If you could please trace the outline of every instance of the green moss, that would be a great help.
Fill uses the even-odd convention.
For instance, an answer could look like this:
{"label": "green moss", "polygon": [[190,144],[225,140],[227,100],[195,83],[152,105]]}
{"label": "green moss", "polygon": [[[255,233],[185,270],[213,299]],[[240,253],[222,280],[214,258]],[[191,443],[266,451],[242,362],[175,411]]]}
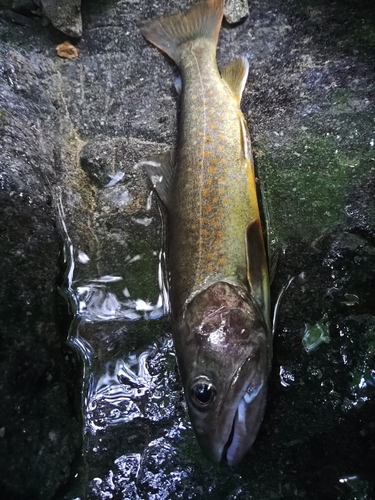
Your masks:
{"label": "green moss", "polygon": [[303,239],[314,238],[326,229],[343,224],[345,217],[343,207],[346,196],[345,182],[351,160],[335,153],[331,137],[311,137],[301,141],[296,141],[294,146],[276,156],[272,152],[267,158],[261,169],[264,174],[266,189],[265,195],[268,202],[273,229],[281,240],[286,240],[295,235]]}
{"label": "green moss", "polygon": [[[369,104],[360,109],[363,103],[353,92],[334,89],[327,98],[327,108],[313,118],[310,117],[299,123],[299,130],[288,130],[288,140],[276,148],[269,138],[259,145],[264,155],[257,160],[263,194],[267,202],[272,232],[284,243],[295,236],[304,240],[312,240],[327,231],[332,231],[345,226],[347,221],[346,206],[352,202],[353,194],[367,184],[373,176],[375,165],[375,148],[372,144],[374,112]],[[375,220],[375,208],[371,205],[368,216],[373,224]]]}

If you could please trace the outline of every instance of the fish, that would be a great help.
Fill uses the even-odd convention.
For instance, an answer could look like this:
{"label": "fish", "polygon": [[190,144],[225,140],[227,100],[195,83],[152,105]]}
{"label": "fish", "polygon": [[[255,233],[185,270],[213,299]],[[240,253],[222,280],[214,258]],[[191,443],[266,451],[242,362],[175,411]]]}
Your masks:
{"label": "fish", "polygon": [[146,169],[161,200],[165,204],[168,221],[168,267],[172,333],[178,366],[193,429],[204,455],[213,462],[236,466],[249,451],[257,435],[265,410],[268,378],[272,360],[272,330],[270,316],[270,283],[267,256],[259,208],[250,137],[240,103],[250,67],[245,57],[239,57],[219,70],[216,59],[217,44],[223,16],[223,0],[205,0],[194,5],[186,12],[143,22],[139,28],[145,38],[171,58],[177,65],[181,74],[181,106],[177,151],[167,153],[157,160],[148,162]]}

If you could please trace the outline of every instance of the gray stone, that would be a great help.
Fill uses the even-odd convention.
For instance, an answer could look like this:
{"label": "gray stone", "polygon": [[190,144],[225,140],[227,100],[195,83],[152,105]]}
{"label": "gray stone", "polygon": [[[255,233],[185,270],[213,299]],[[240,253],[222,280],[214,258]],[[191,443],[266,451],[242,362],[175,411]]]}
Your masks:
{"label": "gray stone", "polygon": [[67,35],[73,37],[78,38],[82,36],[81,2],[81,0],[35,0],[35,3],[41,7],[42,14],[51,21],[53,25]]}
{"label": "gray stone", "polygon": [[225,0],[224,9],[224,16],[226,20],[229,24],[234,24],[239,22],[245,18],[249,15],[249,9],[248,0]]}
{"label": "gray stone", "polygon": [[82,35],[81,0],[1,0],[0,5],[23,13],[28,12],[32,15],[36,15],[42,17],[42,24],[47,25],[49,20],[53,26],[69,36],[79,39]]}

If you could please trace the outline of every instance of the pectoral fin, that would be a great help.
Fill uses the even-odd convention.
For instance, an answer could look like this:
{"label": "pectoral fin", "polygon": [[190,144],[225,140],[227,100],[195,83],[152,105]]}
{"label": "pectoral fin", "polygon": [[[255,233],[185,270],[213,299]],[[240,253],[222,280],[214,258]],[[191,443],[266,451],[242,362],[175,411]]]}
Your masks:
{"label": "pectoral fin", "polygon": [[141,162],[140,165],[145,166],[146,170],[155,190],[158,194],[160,198],[167,208],[169,207],[171,194],[173,173],[176,157],[176,152],[173,150],[155,156],[150,160]]}
{"label": "pectoral fin", "polygon": [[270,314],[270,296],[269,287],[268,264],[264,245],[262,229],[260,219],[256,219],[247,226],[246,234],[247,246],[247,276],[251,294],[263,311],[266,320],[269,320]]}

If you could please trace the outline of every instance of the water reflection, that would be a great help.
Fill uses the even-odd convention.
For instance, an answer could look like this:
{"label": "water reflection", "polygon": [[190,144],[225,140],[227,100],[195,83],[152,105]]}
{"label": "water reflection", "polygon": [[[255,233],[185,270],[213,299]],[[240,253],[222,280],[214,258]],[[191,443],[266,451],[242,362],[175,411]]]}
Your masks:
{"label": "water reflection", "polygon": [[110,361],[105,364],[104,371],[90,392],[87,402],[86,415],[87,426],[93,432],[111,426],[129,422],[137,418],[146,418],[152,421],[157,421],[161,419],[170,417],[173,412],[165,403],[170,391],[169,382],[162,371],[163,366],[166,362],[166,357],[171,355],[172,341],[167,337],[161,345],[155,345],[138,355],[131,353],[128,357]]}

